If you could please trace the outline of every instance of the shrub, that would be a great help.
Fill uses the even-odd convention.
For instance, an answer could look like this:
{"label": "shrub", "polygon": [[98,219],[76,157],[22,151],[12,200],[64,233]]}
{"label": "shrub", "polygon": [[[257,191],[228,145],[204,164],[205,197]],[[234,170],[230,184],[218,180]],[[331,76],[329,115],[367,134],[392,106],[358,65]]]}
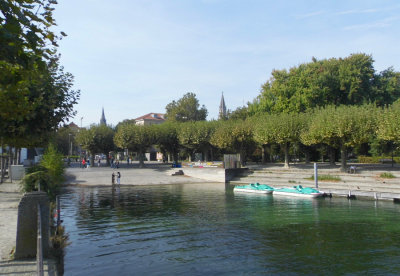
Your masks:
{"label": "shrub", "polygon": [[380,176],[382,178],[396,178],[392,173],[388,172],[383,172],[385,173],[381,173]]}
{"label": "shrub", "polygon": [[[337,176],[327,175],[318,175],[318,180],[321,181],[331,181],[336,182],[341,181],[341,178]],[[314,175],[313,175],[310,177],[305,179],[310,180],[314,180]]]}
{"label": "shrub", "polygon": [[26,171],[27,173],[21,183],[24,191],[26,192],[37,191],[39,190],[39,185],[41,191],[45,191],[49,195],[50,199],[54,199],[59,190],[62,183],[64,179],[64,170],[63,157],[55,148],[51,143],[47,149],[44,155],[40,164],[27,169]]}

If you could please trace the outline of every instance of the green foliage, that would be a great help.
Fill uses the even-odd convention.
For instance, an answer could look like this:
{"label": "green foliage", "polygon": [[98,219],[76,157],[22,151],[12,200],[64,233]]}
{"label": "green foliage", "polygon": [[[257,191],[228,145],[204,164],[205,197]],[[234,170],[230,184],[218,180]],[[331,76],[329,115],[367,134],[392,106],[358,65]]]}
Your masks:
{"label": "green foliage", "polygon": [[389,179],[396,178],[392,173],[388,172],[383,172],[385,173],[381,173],[380,176],[381,178],[385,178]]}
{"label": "green foliage", "polygon": [[165,123],[158,125],[154,126],[155,132],[155,137],[156,143],[164,154],[169,153],[173,156],[174,161],[178,162],[178,153],[181,146],[179,142],[178,135],[178,130],[179,124],[175,122],[165,122]]}
{"label": "green foliage", "polygon": [[53,144],[49,144],[49,145],[44,154],[39,166],[35,166],[28,169],[26,175],[21,183],[24,191],[26,192],[35,191],[39,190],[39,185],[41,191],[46,191],[50,198],[54,199],[58,192],[64,179],[64,172],[63,155],[57,151]]}
{"label": "green foliage", "polygon": [[391,141],[399,145],[400,143],[400,102],[396,102],[396,103],[389,107],[384,109],[379,115],[377,123],[378,127],[377,132],[377,138],[387,141]]}
{"label": "green foliage", "polygon": [[338,106],[341,105],[360,105],[368,103],[375,103],[380,106],[391,104],[400,97],[400,74],[390,68],[376,75],[373,65],[373,60],[371,56],[364,54],[353,54],[345,58],[335,58],[320,60],[313,58],[312,62],[299,65],[288,70],[273,70],[271,79],[262,86],[260,95],[248,106],[248,111],[250,115],[265,113],[296,112],[303,112],[310,109],[330,105]]}
{"label": "green foliage", "polygon": [[202,121],[206,119],[208,112],[204,104],[201,108],[196,97],[196,94],[189,92],[176,102],[175,100],[170,103],[166,106],[166,116],[167,120],[172,121],[182,122],[195,121]]}
{"label": "green foliage", "polygon": [[[327,175],[318,175],[318,181],[324,181],[337,182],[341,181],[341,178],[339,176]],[[311,177],[305,179],[310,180],[314,180],[315,178],[313,174]]]}
{"label": "green foliage", "polygon": [[73,107],[79,98],[80,92],[71,90],[73,79],[72,75],[64,72],[62,66],[59,65],[59,57],[56,53],[57,40],[60,38],[50,30],[55,24],[52,14],[55,1],[47,0],[22,1],[2,1],[0,8],[0,129],[0,136],[4,138],[4,142],[16,146],[32,146],[45,143],[50,133],[54,131],[62,121],[75,114]]}
{"label": "green foliage", "polygon": [[156,143],[156,126],[142,126],[136,125],[132,123],[127,123],[119,126],[116,133],[114,137],[114,141],[115,145],[123,149],[128,149],[131,151],[137,151],[139,154],[139,166],[142,167],[144,166],[144,154],[146,149],[152,145]]}
{"label": "green foliage", "polygon": [[[357,158],[359,163],[374,164],[382,163],[380,162],[383,160],[391,160],[392,158],[391,156],[387,156],[383,155],[381,156],[358,156],[358,158]],[[394,162],[396,163],[400,163],[400,157],[393,157]]]}
{"label": "green foliage", "polygon": [[114,131],[111,127],[104,125],[91,125],[89,129],[81,129],[76,137],[76,141],[80,144],[82,148],[90,152],[92,156],[96,153],[106,153],[106,154],[114,149]]}
{"label": "green foliage", "polygon": [[244,160],[254,152],[256,145],[253,135],[253,126],[252,122],[239,120],[237,121],[230,120],[228,121],[223,121],[218,124],[215,131],[210,140],[211,144],[227,152],[232,153],[240,153]]}

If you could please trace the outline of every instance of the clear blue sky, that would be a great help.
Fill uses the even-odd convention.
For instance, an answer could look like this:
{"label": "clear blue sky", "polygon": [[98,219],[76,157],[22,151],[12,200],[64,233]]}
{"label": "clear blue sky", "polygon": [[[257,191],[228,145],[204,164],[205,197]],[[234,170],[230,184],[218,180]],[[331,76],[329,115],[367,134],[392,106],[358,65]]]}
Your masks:
{"label": "clear blue sky", "polygon": [[78,112],[73,121],[79,125],[83,116],[83,126],[99,122],[103,106],[107,121],[114,125],[125,119],[132,119],[151,112],[164,113],[166,104],[181,97],[187,92],[194,92],[199,100],[209,111],[208,119],[217,118],[221,94],[223,90],[227,108],[233,110],[252,100],[259,94],[261,85],[269,79],[273,69],[284,69],[309,61],[313,56],[319,59],[335,57],[344,57],[354,53],[372,54],[376,70],[381,71],[391,66],[400,72],[400,2],[396,0],[285,0],[281,1],[257,0],[192,0],[59,0],[54,14],[59,28],[69,35],[60,42],[61,64],[75,76],[75,88],[81,90],[81,98],[76,108]]}

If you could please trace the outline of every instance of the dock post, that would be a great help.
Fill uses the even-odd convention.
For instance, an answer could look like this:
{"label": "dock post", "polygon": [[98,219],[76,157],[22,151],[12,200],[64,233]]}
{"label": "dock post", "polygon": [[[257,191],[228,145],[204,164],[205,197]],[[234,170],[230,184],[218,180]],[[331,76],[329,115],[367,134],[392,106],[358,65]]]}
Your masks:
{"label": "dock post", "polygon": [[318,189],[318,168],[317,163],[314,163],[314,174],[315,184],[315,188]]}

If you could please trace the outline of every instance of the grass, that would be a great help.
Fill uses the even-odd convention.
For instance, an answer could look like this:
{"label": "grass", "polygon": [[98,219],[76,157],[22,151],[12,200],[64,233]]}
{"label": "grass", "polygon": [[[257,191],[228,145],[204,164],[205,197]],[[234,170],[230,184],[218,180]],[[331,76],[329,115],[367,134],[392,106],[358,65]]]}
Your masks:
{"label": "grass", "polygon": [[390,178],[388,179],[392,178],[396,178],[392,173],[388,172],[383,172],[385,173],[381,173],[380,176],[382,178]]}
{"label": "grass", "polygon": [[[337,182],[341,181],[341,178],[339,176],[327,175],[318,175],[318,181],[328,181]],[[310,180],[314,180],[314,175],[313,175],[310,177],[305,179]]]}

